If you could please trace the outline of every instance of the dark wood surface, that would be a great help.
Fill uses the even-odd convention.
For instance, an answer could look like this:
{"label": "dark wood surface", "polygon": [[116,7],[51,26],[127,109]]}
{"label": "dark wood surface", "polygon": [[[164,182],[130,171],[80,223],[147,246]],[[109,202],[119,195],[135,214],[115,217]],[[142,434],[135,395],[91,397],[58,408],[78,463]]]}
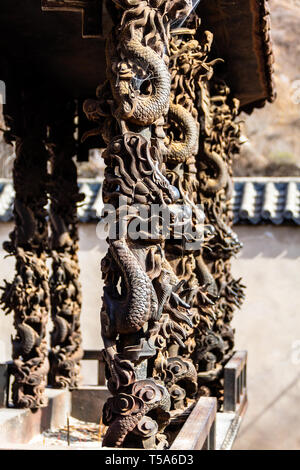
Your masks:
{"label": "dark wood surface", "polygon": [[265,100],[274,100],[274,85],[272,79],[272,43],[270,39],[268,22],[270,17],[266,13],[268,9],[268,0],[241,0],[237,2],[230,0],[202,0],[199,5],[198,10],[203,19],[203,27],[214,33],[214,52],[216,56],[224,59],[225,63],[221,68],[224,73],[227,82],[234,94],[241,101],[241,106],[250,111],[253,106],[261,107]]}
{"label": "dark wood surface", "polygon": [[224,411],[227,412],[236,411],[237,406],[241,401],[243,395],[246,391],[246,373],[247,355],[247,351],[239,351],[234,354],[230,360],[226,365],[224,369]]}
{"label": "dark wood surface", "polygon": [[[0,45],[1,49],[0,66],[0,80],[12,82],[20,86],[42,86],[55,96],[56,90],[61,90],[68,95],[83,98],[94,96],[97,85],[105,80],[104,37],[111,28],[111,21],[102,0],[102,8],[99,19],[102,15],[102,25],[97,21],[91,20],[100,7],[101,0],[89,0],[90,7],[83,10],[75,5],[88,3],[88,1],[58,0],[1,0],[0,11]],[[242,101],[242,106],[268,98],[271,78],[266,75],[269,65],[263,53],[265,49],[264,36],[261,32],[263,25],[259,15],[259,2],[252,0],[241,0],[238,7],[230,0],[223,1],[221,8],[219,0],[203,0],[199,5],[199,13],[202,18],[203,30],[208,29],[214,33],[214,55],[225,59],[225,65],[221,67],[233,92]],[[48,4],[49,11],[42,11],[42,2]],[[98,28],[100,33],[98,37],[93,36]],[[90,37],[83,40],[82,32]],[[67,12],[64,4],[69,5]],[[256,42],[259,36],[260,43]],[[257,4],[257,8],[252,7]]]}
{"label": "dark wood surface", "polygon": [[[0,45],[1,49],[0,66],[0,79],[15,87],[40,87],[55,96],[55,92],[62,92],[71,97],[81,97],[94,96],[96,88],[105,78],[104,37],[99,37],[86,39],[82,38],[82,17],[81,12],[59,11],[42,11],[41,0],[1,0],[0,9]],[[111,28],[111,23],[107,13],[103,9],[103,27],[105,32]]]}
{"label": "dark wood surface", "polygon": [[202,450],[205,445],[215,423],[217,408],[217,400],[213,397],[201,397],[184,425],[171,446],[171,450]]}

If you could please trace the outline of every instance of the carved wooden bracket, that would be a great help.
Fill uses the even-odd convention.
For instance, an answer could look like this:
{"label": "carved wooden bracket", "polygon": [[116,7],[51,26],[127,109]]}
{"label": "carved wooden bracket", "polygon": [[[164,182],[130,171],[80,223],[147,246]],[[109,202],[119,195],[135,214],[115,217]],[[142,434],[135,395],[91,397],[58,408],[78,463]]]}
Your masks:
{"label": "carved wooden bracket", "polygon": [[83,38],[100,37],[102,34],[102,0],[41,0],[42,4],[42,10],[47,11],[61,11],[82,12],[82,34]]}

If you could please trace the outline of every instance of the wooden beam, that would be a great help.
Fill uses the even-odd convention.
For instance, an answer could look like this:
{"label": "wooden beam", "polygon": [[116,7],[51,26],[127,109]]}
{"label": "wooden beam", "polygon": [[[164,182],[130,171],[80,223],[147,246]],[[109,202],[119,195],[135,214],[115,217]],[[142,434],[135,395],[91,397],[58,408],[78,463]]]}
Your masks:
{"label": "wooden beam", "polygon": [[102,33],[102,8],[103,0],[41,0],[42,11],[58,11],[77,12],[81,12],[82,16],[82,34],[83,38],[90,38],[101,37]]}
{"label": "wooden beam", "polygon": [[9,378],[11,363],[3,363],[5,364],[0,364],[0,408],[6,408],[8,405],[8,396],[9,382]]}
{"label": "wooden beam", "polygon": [[237,351],[232,357],[224,367],[224,412],[235,412],[237,405],[241,402],[241,398],[246,389],[246,375],[247,355],[247,351]]}

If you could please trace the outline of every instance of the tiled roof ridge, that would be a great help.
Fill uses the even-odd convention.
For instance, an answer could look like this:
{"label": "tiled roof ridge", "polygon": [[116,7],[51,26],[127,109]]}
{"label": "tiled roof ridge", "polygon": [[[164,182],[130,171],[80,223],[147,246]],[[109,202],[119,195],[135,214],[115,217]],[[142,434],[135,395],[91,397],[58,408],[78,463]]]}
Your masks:
{"label": "tiled roof ridge", "polygon": [[249,176],[245,177],[241,176],[243,177],[234,177],[234,182],[254,182],[261,183],[274,182],[283,183],[296,182],[300,182],[300,176],[269,176]]}
{"label": "tiled roof ridge", "polygon": [[[249,224],[253,225],[262,224],[271,224],[278,225],[291,224],[300,226],[300,177],[234,177],[233,209],[234,215],[234,224]],[[79,219],[81,223],[92,222],[99,220],[103,206],[101,194],[102,184],[100,179],[79,178],[79,185],[80,191],[84,193],[86,197],[85,200],[78,209]],[[11,221],[13,217],[13,208],[14,194],[12,181],[10,179],[0,178],[0,222],[6,222]]]}
{"label": "tiled roof ridge", "polygon": [[233,203],[234,219],[234,224],[273,224],[277,225],[290,224],[300,225],[300,177],[252,177],[250,178],[235,178]]}

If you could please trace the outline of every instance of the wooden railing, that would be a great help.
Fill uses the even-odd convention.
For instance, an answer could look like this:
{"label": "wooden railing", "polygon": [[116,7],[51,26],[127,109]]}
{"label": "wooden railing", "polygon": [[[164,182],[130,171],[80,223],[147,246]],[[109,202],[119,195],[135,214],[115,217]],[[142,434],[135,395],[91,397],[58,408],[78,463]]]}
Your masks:
{"label": "wooden railing", "polygon": [[97,375],[97,385],[102,385],[102,386],[106,384],[105,371],[105,365],[104,361],[102,357],[101,351],[97,350],[85,350],[84,353],[83,360],[94,360],[98,362]]}
{"label": "wooden railing", "polygon": [[247,397],[246,391],[247,387],[247,351],[237,351],[225,366],[224,371],[224,412],[236,412],[239,405],[242,405],[245,401]]}
{"label": "wooden railing", "polygon": [[171,450],[214,450],[216,447],[216,424],[217,402],[216,398],[212,397],[201,397],[199,400],[171,446]]}

